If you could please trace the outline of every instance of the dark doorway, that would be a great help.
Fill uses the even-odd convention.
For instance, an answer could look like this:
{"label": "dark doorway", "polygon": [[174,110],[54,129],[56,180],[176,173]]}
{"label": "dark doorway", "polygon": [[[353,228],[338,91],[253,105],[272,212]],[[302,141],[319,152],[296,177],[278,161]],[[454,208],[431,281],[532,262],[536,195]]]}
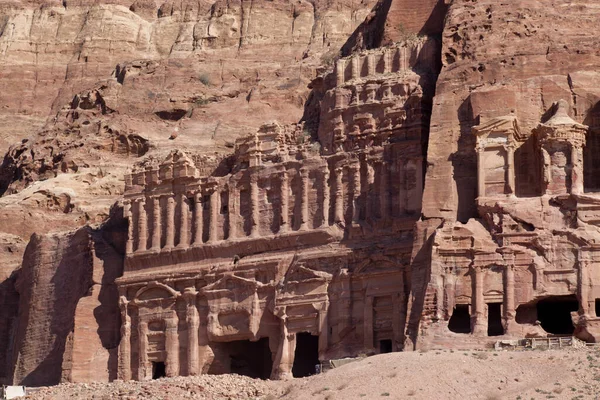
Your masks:
{"label": "dark doorway", "polygon": [[600,299],[595,299],[595,312],[597,317],[600,316]]}
{"label": "dark doorway", "polygon": [[381,340],[379,341],[380,353],[391,353],[392,351],[392,340],[388,339],[384,340]]}
{"label": "dark doorway", "polygon": [[166,370],[165,363],[163,362],[152,362],[152,379],[159,379],[165,377],[166,377]]}
{"label": "dark doorway", "polygon": [[293,377],[304,377],[312,375],[315,373],[316,365],[319,364],[318,351],[319,344],[318,343],[318,336],[314,336],[307,332],[296,333],[296,346],[292,371]]}
{"label": "dark doorway", "polygon": [[537,303],[537,315],[542,327],[548,333],[560,335],[572,335],[574,331],[574,327],[571,317],[571,312],[578,310],[579,304],[575,296],[554,296],[549,298],[541,300]]}
{"label": "dark doorway", "polygon": [[498,336],[504,334],[504,330],[502,324],[502,320],[501,309],[502,303],[488,303],[488,330],[487,332],[488,336]]}
{"label": "dark doorway", "polygon": [[469,309],[469,305],[465,304],[457,304],[454,309],[448,325],[449,330],[456,333],[471,333],[471,325]]}
{"label": "dark doorway", "polygon": [[263,338],[255,342],[247,341],[238,341],[227,343],[229,352],[230,364],[230,372],[235,374],[247,376],[253,378],[266,379],[270,378],[272,367],[272,358],[268,338]]}

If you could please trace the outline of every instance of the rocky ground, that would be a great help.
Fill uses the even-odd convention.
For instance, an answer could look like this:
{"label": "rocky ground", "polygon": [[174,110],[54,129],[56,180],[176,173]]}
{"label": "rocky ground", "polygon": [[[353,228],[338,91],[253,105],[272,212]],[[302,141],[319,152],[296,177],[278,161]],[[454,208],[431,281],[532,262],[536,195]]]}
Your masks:
{"label": "rocky ground", "polygon": [[235,375],[207,376],[184,378],[163,379],[150,382],[117,382],[110,384],[69,384],[48,388],[43,388],[28,397],[32,399],[187,399],[258,399],[263,400],[286,399],[375,399],[379,398],[402,399],[537,399],[597,399],[600,395],[600,349],[595,349],[544,351],[438,351],[397,353],[380,355],[361,360],[313,377],[283,381],[262,381]]}

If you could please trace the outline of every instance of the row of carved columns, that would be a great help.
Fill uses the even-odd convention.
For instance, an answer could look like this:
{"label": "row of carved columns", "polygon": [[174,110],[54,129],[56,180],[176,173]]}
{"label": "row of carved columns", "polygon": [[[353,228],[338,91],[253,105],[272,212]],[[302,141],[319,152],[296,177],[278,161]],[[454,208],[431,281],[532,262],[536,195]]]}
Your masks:
{"label": "row of carved columns", "polygon": [[[395,48],[383,48],[381,52],[374,52],[364,55],[357,54],[350,58],[338,60],[336,64],[336,78],[337,86],[341,86],[348,80],[353,80],[362,77],[376,74],[377,64],[383,61],[383,69],[381,73],[386,74],[405,70],[410,68],[410,64],[411,56],[415,50],[407,47],[397,47]],[[350,67],[350,78],[346,80],[346,68]],[[367,64],[366,75],[362,73],[365,61]],[[420,51],[420,46],[417,46],[416,51]]]}
{"label": "row of carved columns", "polygon": [[[300,201],[297,230],[310,230],[310,209],[311,173],[318,170],[317,177],[322,188],[321,204],[317,205],[321,212],[321,228],[330,224],[330,208],[333,212],[333,223],[346,222],[344,202],[346,195],[350,221],[356,223],[367,218],[373,219],[379,216],[384,219],[392,215],[400,215],[419,210],[422,190],[422,161],[401,159],[392,165],[382,160],[359,160],[346,166],[337,166],[331,171],[327,166],[315,171],[302,166],[299,171],[300,184],[294,201]],[[200,191],[189,198],[186,194],[150,196],[132,200],[124,205],[124,214],[129,220],[128,239],[126,249],[127,255],[135,252],[168,250],[205,244],[203,232],[207,231],[207,242],[211,243],[219,240],[240,238],[239,221],[242,216],[240,208],[240,191],[234,183],[225,184],[221,191],[215,183],[206,190],[209,194],[207,199]],[[290,222],[290,173],[286,170],[277,173],[275,180],[279,180],[280,218],[279,234],[294,230]],[[246,217],[250,219],[250,231],[243,234],[255,238],[260,236],[261,198],[258,176],[254,173],[250,178],[250,209]],[[390,178],[397,179],[399,191],[396,195],[390,192]],[[227,195],[226,216],[222,216],[220,210],[223,192]],[[397,210],[392,210],[390,199],[397,196]],[[408,169],[414,170],[414,176],[407,180]],[[373,203],[372,196],[380,198],[377,204]],[[348,177],[347,189],[344,179],[345,172]],[[372,191],[377,179],[378,185],[377,191]],[[166,211],[163,218],[162,208],[166,205]],[[391,166],[393,175],[388,171]],[[203,226],[208,221],[209,227]]]}

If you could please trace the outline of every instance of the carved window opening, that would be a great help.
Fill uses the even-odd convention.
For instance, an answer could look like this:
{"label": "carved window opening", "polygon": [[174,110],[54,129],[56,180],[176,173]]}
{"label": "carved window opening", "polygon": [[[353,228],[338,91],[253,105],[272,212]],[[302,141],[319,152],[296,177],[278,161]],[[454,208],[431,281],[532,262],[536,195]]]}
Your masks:
{"label": "carved window opening", "polygon": [[468,304],[457,304],[454,309],[448,325],[449,330],[456,333],[471,333],[471,318]]}
{"label": "carved window opening", "polygon": [[152,379],[159,379],[165,377],[166,377],[166,367],[164,362],[152,362]]}
{"label": "carved window opening", "polygon": [[600,316],[600,299],[596,298],[598,299],[595,299],[595,312],[597,317]]}
{"label": "carved window opening", "polygon": [[228,214],[229,210],[228,211],[229,197],[229,193],[225,191],[220,193],[220,197],[221,199],[220,203],[221,205],[220,210],[220,214]]}
{"label": "carved window opening", "polygon": [[296,334],[296,346],[292,371],[293,377],[304,377],[312,375],[316,372],[316,367],[319,363],[318,352],[318,336],[314,336],[307,332],[303,332]]}
{"label": "carved window opening", "polygon": [[390,353],[393,351],[392,348],[392,340],[388,339],[384,339],[386,340],[380,340],[379,343],[379,353],[383,354],[386,353]]}
{"label": "carved window opening", "polygon": [[553,296],[539,301],[536,306],[537,312],[537,320],[539,320],[543,329],[547,332],[552,334],[567,335],[573,334],[574,330],[573,322],[571,316],[571,312],[577,311],[579,307],[579,303],[574,295],[568,296]]}
{"label": "carved window opening", "polygon": [[[586,145],[584,149],[584,192],[600,192],[600,126],[592,126],[587,136]],[[598,122],[600,124],[600,117]]]}
{"label": "carved window opening", "polygon": [[488,328],[487,332],[488,336],[498,336],[504,334],[504,330],[502,324],[502,312],[501,314],[502,307],[502,303],[487,303],[488,309]]}
{"label": "carved window opening", "polygon": [[242,340],[224,343],[222,348],[229,354],[229,372],[254,378],[262,379],[266,379],[270,378],[272,366],[272,355],[269,346],[269,338],[262,338],[257,341]]}

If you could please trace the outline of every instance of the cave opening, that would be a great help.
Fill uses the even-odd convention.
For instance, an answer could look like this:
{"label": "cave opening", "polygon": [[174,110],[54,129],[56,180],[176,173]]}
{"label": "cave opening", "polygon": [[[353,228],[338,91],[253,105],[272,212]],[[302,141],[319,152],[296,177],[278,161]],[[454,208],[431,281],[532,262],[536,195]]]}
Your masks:
{"label": "cave opening", "polygon": [[571,317],[571,312],[577,311],[579,307],[579,303],[574,295],[568,296],[553,296],[539,301],[536,306],[537,314],[537,320],[539,320],[542,328],[549,333],[559,335],[572,335],[575,329]]}
{"label": "cave opening", "polygon": [[165,377],[166,377],[166,367],[164,362],[152,362],[152,378],[153,380],[158,379]]}
{"label": "cave opening", "polygon": [[318,337],[307,332],[301,332],[296,334],[296,347],[294,357],[294,361],[292,369],[292,373],[293,377],[304,377],[312,375],[316,372],[316,367],[319,363],[318,351],[319,343]]}
{"label": "cave opening", "polygon": [[228,345],[230,364],[230,373],[247,376],[252,378],[265,379],[269,379],[271,374],[272,366],[272,355],[269,346],[269,338],[262,338],[257,341],[253,341],[245,340],[229,342]]}
{"label": "cave opening", "polygon": [[392,351],[392,340],[388,339],[384,339],[386,340],[380,340],[379,342],[380,352],[381,354],[386,353],[391,353]]}
{"label": "cave opening", "polygon": [[448,326],[449,330],[455,333],[471,333],[471,324],[470,320],[471,318],[468,304],[457,304],[454,308],[452,315],[449,321]]}
{"label": "cave opening", "polygon": [[487,332],[488,336],[498,336],[504,334],[504,329],[502,325],[502,317],[501,313],[502,303],[488,303],[488,328]]}

